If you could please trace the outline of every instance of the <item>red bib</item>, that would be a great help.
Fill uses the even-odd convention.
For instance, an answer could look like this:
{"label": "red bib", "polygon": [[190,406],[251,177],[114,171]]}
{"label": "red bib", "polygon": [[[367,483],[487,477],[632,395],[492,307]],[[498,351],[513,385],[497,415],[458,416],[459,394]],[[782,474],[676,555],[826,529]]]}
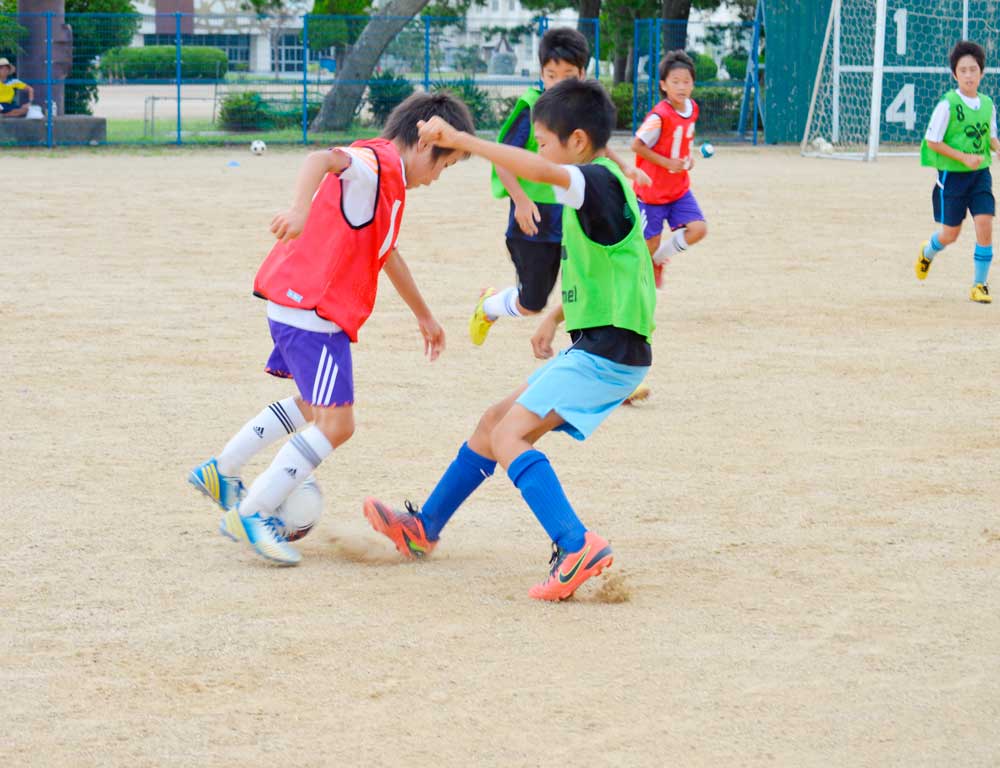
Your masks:
{"label": "red bib", "polygon": [[[659,116],[661,120],[661,132],[658,140],[651,150],[668,158],[690,158],[696,122],[699,115],[699,108],[696,102],[691,98],[692,110],[688,117],[682,117],[666,99],[656,104],[651,113]],[[651,204],[664,204],[673,202],[684,196],[690,188],[690,179],[687,171],[672,173],[666,169],[643,158],[639,157],[636,164],[650,176],[653,183],[649,186],[634,185],[634,189],[639,200]]]}
{"label": "red bib", "polygon": [[356,343],[359,330],[371,313],[376,297],[379,273],[396,244],[405,203],[405,185],[399,153],[391,142],[383,139],[353,142],[352,147],[367,148],[374,152],[378,167],[378,185],[374,214],[371,220],[358,227],[352,226],[343,214],[341,203],[342,185],[339,177],[331,172],[323,179],[313,200],[303,231],[298,238],[286,243],[277,243],[262,264],[254,280],[254,294],[284,306],[315,311],[317,315],[336,324]]}

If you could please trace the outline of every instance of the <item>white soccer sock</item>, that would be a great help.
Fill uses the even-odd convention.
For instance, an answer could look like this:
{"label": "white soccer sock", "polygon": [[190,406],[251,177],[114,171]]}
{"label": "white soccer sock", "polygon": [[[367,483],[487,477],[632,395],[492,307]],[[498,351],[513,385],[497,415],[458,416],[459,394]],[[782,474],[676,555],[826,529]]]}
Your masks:
{"label": "white soccer sock", "polygon": [[274,511],[300,483],[304,481],[323,460],[332,453],[333,447],[318,427],[314,425],[299,434],[295,434],[279,451],[270,465],[252,484],[247,495],[240,505],[239,512],[243,517],[259,512],[265,517],[272,515]]}
{"label": "white soccer sock", "polygon": [[226,445],[216,459],[219,471],[222,475],[238,475],[243,466],[252,456],[278,439],[296,431],[305,425],[306,421],[296,404],[294,396],[283,400],[272,403],[244,425]]}
{"label": "white soccer sock", "polygon": [[518,308],[518,303],[519,292],[516,286],[511,286],[489,297],[484,301],[483,308],[486,315],[492,322],[501,316],[522,317],[521,313]]}
{"label": "white soccer sock", "polygon": [[654,263],[661,264],[667,261],[673,256],[688,249],[688,244],[685,237],[685,229],[679,229],[673,233],[671,238],[665,243],[661,244],[653,256]]}

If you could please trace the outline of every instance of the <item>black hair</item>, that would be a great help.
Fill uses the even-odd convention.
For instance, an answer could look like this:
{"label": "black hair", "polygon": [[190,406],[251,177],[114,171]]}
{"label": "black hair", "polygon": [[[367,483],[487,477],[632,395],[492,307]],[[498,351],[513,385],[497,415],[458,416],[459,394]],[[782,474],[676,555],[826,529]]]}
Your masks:
{"label": "black hair", "polygon": [[692,79],[696,79],[696,73],[694,61],[684,50],[674,50],[667,53],[665,57],[661,60],[659,67],[659,81],[667,79],[669,73],[675,69],[686,69],[690,72]]}
{"label": "black hair", "polygon": [[555,133],[561,143],[565,144],[574,130],[582,130],[588,137],[594,150],[603,149],[607,144],[616,122],[617,114],[614,104],[604,87],[598,81],[567,79],[545,91],[539,98],[532,110],[532,119]]}
{"label": "black hair", "polygon": [[952,73],[956,73],[959,60],[965,56],[972,56],[978,65],[982,73],[985,69],[985,62],[986,56],[983,47],[971,41],[964,40],[959,42],[954,46],[949,55],[949,61]]}
{"label": "black hair", "polygon": [[582,72],[586,72],[590,57],[590,48],[586,37],[576,29],[565,27],[549,28],[543,36],[539,44],[539,62],[543,69],[548,62],[566,62],[579,68]]}
{"label": "black hair", "polygon": [[[425,121],[436,115],[440,117],[458,130],[471,134],[475,131],[473,119],[467,105],[447,89],[430,93],[422,92],[414,93],[393,109],[386,122],[381,135],[385,139],[400,139],[404,146],[409,147],[417,145],[419,138],[417,121]],[[454,151],[434,145],[431,158],[435,160]]]}

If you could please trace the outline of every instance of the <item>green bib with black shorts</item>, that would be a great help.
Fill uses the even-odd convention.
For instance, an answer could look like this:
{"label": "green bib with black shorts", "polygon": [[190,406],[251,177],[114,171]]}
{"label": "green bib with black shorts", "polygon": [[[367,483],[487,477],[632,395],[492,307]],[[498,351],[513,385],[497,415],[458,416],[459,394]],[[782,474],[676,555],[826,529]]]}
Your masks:
{"label": "green bib with black shorts", "polygon": [[563,206],[562,301],[567,331],[608,326],[629,330],[642,336],[649,342],[655,326],[654,316],[656,297],[651,258],[642,233],[641,219],[637,200],[631,185],[616,164],[601,156],[592,162],[609,170],[622,186],[633,225],[628,235],[618,243],[608,246],[595,243],[586,236],[580,224],[576,210],[569,206]]}
{"label": "green bib with black shorts", "polygon": [[[950,111],[949,123],[943,138],[943,143],[963,153],[982,155],[983,160],[977,170],[987,169],[991,164],[990,131],[994,108],[993,100],[979,93],[980,105],[979,109],[971,109],[963,100],[957,91],[951,90],[942,98],[949,103]],[[934,151],[928,145],[926,137],[921,144],[921,164],[942,171],[968,173],[972,170],[963,163]]]}
{"label": "green bib with black shorts", "polygon": [[[501,128],[498,135],[497,142],[502,143],[507,134],[524,110],[531,110],[540,97],[543,91],[533,86],[518,98],[514,108]],[[556,200],[551,185],[526,180],[518,178],[518,182],[527,195],[529,199],[537,203],[555,204]],[[494,166],[492,170],[491,185],[493,196],[498,199],[510,196],[500,179]],[[535,138],[533,125],[529,116],[529,137],[524,148],[534,153],[538,153],[538,144]]]}

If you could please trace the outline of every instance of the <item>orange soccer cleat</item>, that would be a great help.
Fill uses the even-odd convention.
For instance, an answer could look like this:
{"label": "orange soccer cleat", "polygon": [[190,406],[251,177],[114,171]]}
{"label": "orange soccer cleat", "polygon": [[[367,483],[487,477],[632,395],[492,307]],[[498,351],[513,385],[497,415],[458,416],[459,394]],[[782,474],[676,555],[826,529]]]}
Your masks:
{"label": "orange soccer cleat", "polygon": [[426,557],[432,552],[437,542],[428,539],[418,510],[409,501],[405,502],[405,511],[401,512],[393,509],[376,499],[370,497],[365,499],[363,507],[364,514],[374,530],[388,537],[403,556],[411,559]]}
{"label": "orange soccer cleat", "polygon": [[551,567],[549,577],[543,582],[535,585],[529,591],[529,596],[538,600],[559,601],[569,598],[588,579],[599,574],[613,563],[613,552],[607,540],[592,531],[587,531],[584,545],[579,551],[569,553],[556,546],[550,561]]}

